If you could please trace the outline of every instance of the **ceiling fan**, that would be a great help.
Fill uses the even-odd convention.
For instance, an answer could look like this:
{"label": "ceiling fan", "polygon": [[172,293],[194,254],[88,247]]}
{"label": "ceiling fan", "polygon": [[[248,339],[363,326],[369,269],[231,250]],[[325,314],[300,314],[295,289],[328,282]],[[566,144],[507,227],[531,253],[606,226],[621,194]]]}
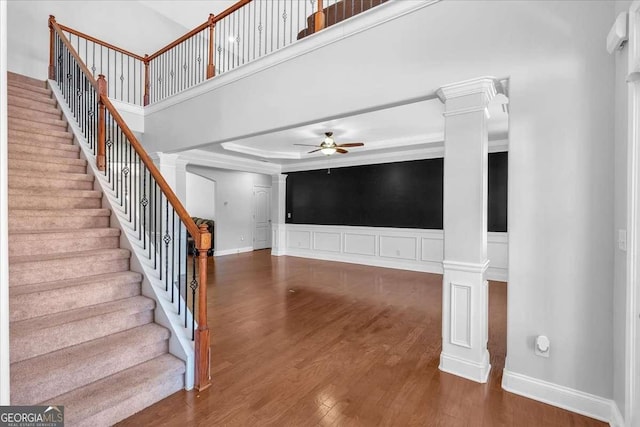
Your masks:
{"label": "ceiling fan", "polygon": [[345,154],[349,152],[345,148],[355,147],[359,147],[365,144],[361,142],[349,143],[337,144],[333,138],[333,132],[325,132],[325,138],[320,145],[300,144],[295,144],[293,145],[316,147],[316,149],[308,152],[310,154],[319,151],[326,155],[331,155],[335,153]]}

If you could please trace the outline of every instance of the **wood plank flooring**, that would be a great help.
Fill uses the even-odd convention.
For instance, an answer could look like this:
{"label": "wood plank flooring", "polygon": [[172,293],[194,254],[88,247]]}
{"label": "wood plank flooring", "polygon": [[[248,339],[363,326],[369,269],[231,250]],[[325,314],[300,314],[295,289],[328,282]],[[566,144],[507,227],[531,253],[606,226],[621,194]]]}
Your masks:
{"label": "wood plank flooring", "polygon": [[204,392],[179,392],[122,422],[122,426],[533,426],[599,426],[603,423],[503,391],[501,386],[506,344],[506,283],[490,283],[490,331],[489,346],[492,368],[489,383],[479,384],[438,371],[441,342],[441,275],[429,274],[289,257],[271,257],[269,250],[215,258],[215,274],[210,275],[208,308],[212,338],[212,387]]}

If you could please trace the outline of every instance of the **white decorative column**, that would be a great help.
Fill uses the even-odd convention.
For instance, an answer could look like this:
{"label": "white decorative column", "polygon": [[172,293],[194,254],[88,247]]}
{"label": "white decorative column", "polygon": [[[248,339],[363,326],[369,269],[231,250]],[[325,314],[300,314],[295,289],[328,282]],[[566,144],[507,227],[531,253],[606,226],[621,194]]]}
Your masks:
{"label": "white decorative column", "polygon": [[171,154],[159,152],[149,154],[151,158],[167,183],[179,199],[183,205],[186,203],[186,169],[187,161],[179,158],[179,154]]}
{"label": "white decorative column", "polygon": [[493,78],[480,78],[444,86],[436,92],[445,105],[445,140],[443,198],[444,238],[442,332],[442,350],[440,361],[440,370],[482,383],[486,382],[491,367],[487,348],[488,334],[488,286],[484,275],[488,266],[487,251],[488,139],[487,123],[488,117],[487,106],[496,94],[496,87]]}
{"label": "white decorative column", "polygon": [[285,224],[286,220],[286,184],[287,174],[276,174],[272,176],[272,198],[271,202],[272,232],[272,255],[276,256],[285,255],[286,235],[286,228]]}

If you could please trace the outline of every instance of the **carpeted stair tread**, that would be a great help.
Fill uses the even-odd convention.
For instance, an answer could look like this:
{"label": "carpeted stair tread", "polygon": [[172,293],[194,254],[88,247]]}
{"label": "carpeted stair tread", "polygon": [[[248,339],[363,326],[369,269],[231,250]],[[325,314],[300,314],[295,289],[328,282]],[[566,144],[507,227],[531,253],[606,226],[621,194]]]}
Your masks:
{"label": "carpeted stair tread", "polygon": [[16,169],[26,169],[31,171],[34,173],[41,173],[46,174],[50,172],[77,173],[86,173],[86,166],[80,164],[76,165],[72,164],[56,163],[41,162],[33,160],[21,160],[12,158],[9,164],[9,170]]}
{"label": "carpeted stair tread", "polygon": [[54,157],[77,159],[79,158],[79,152],[74,150],[61,149],[21,144],[8,144],[8,153],[17,153],[28,154],[34,158],[38,158],[38,156],[49,157],[49,156]]}
{"label": "carpeted stair tread", "polygon": [[45,113],[61,115],[62,113],[58,107],[54,99],[51,99],[52,102],[42,102],[39,100],[34,100],[17,96],[11,96],[11,94],[8,98],[8,102],[9,106],[18,107],[28,109],[31,111],[40,111]]}
{"label": "carpeted stair tread", "polygon": [[[79,190],[57,189],[40,189],[36,188],[20,189],[14,189],[8,188],[8,196],[17,195],[48,196],[54,197],[79,198],[102,198],[102,192],[95,190]],[[9,203],[10,209],[12,205]]]}
{"label": "carpeted stair tread", "polygon": [[7,73],[7,82],[19,82],[29,84],[38,87],[47,88],[47,83],[46,81],[20,74],[9,71]]}
{"label": "carpeted stair tread", "polygon": [[19,209],[9,209],[9,217],[13,215],[24,217],[29,217],[40,218],[46,216],[65,217],[88,216],[110,216],[110,210],[105,208],[99,208],[95,209],[66,209],[62,210],[54,209],[29,209],[25,210]]}
{"label": "carpeted stair tread", "polygon": [[37,255],[45,253],[48,254],[57,254],[69,252],[76,252],[82,250],[111,249],[119,248],[119,242],[120,230],[116,228],[95,228],[93,229],[65,230],[37,230],[22,232],[11,232],[9,235],[9,256],[12,257],[30,254]]}
{"label": "carpeted stair tread", "polygon": [[52,90],[46,87],[38,86],[31,84],[27,82],[9,79],[8,78],[7,83],[8,86],[22,89],[31,91],[35,93],[45,95],[50,97],[52,94]]}
{"label": "carpeted stair tread", "polygon": [[29,119],[36,121],[53,119],[56,120],[62,120],[62,112],[55,108],[48,108],[44,110],[38,110],[34,109],[18,104],[9,103],[7,110],[9,117],[15,117]]}
{"label": "carpeted stair tread", "polygon": [[129,270],[130,251],[121,249],[107,249],[87,250],[76,252],[67,252],[55,254],[41,254],[36,258],[25,255],[9,257],[10,269],[9,286],[19,286],[60,280],[71,279],[93,275],[125,271]]}
{"label": "carpeted stair tread", "polygon": [[62,179],[74,181],[81,181],[92,182],[94,181],[94,177],[85,173],[72,173],[50,172],[45,174],[40,172],[33,173],[32,171],[19,169],[9,169],[8,172],[9,176],[21,177],[30,178],[42,178],[47,177],[50,179]]}
{"label": "carpeted stair tread", "polygon": [[41,141],[30,138],[24,137],[10,137],[8,141],[8,145],[27,145],[31,146],[44,147],[52,149],[72,151],[72,152],[79,153],[81,148],[72,144],[72,140],[65,141],[59,140]]}
{"label": "carpeted stair tread", "polygon": [[[87,162],[83,159],[76,158],[58,157],[44,156],[46,157],[38,157],[39,161],[45,163],[53,163],[57,164],[70,165],[81,166],[86,167]],[[11,164],[11,160],[15,160],[34,161],[34,157],[32,154],[20,152],[8,152],[8,157]]]}
{"label": "carpeted stair tread", "polygon": [[[170,334],[166,328],[151,323],[90,341],[15,363],[11,365],[11,383],[12,405],[32,405],[89,384],[162,355],[168,351],[168,341]],[[46,376],[39,374],[42,370],[46,372]]]}
{"label": "carpeted stair tread", "polygon": [[10,129],[37,134],[41,134],[51,136],[63,138],[67,138],[72,137],[72,133],[65,129],[61,127],[54,126],[48,127],[44,127],[38,126],[37,122],[32,122],[25,120],[23,121],[19,119],[9,119],[8,129]]}
{"label": "carpeted stair tread", "polygon": [[24,360],[84,342],[102,337],[141,325],[153,322],[153,310],[156,304],[153,300],[143,296],[135,296],[128,298],[34,318],[15,322],[11,322],[10,329],[11,340],[10,357],[12,363]]}
{"label": "carpeted stair tread", "polygon": [[61,130],[66,131],[68,125],[66,121],[64,120],[53,118],[49,118],[41,114],[39,118],[35,119],[31,117],[16,116],[14,112],[8,112],[8,122],[9,126],[16,125],[30,127],[28,128],[35,127],[41,129]]}
{"label": "carpeted stair tread", "polygon": [[184,388],[184,377],[185,367],[183,362],[173,356],[166,354],[93,383],[65,394],[53,398],[41,403],[46,404],[56,404],[65,406],[65,420],[70,425],[81,427],[87,426],[96,427],[112,425],[130,416],[144,408]]}
{"label": "carpeted stair tread", "polygon": [[127,271],[113,273],[85,276],[74,279],[40,283],[10,287],[10,322],[18,321],[99,304],[140,295],[142,276],[138,273]]}
{"label": "carpeted stair tread", "polygon": [[63,144],[73,144],[73,133],[68,133],[61,136],[57,136],[46,133],[34,133],[27,130],[23,130],[10,128],[8,131],[8,140],[11,141],[14,139],[27,139],[37,141],[42,141],[55,142]]}
{"label": "carpeted stair tread", "polygon": [[37,261],[31,256],[22,256],[10,257],[9,260],[12,265],[12,268],[18,269],[23,265],[28,268],[30,263],[44,262],[68,259],[76,259],[80,263],[83,261],[79,258],[86,257],[100,257],[104,260],[130,257],[130,252],[126,249],[104,249],[100,250],[72,252],[60,254],[43,254],[39,255]]}
{"label": "carpeted stair tread", "polygon": [[7,94],[10,96],[16,96],[28,99],[35,100],[42,102],[46,102],[55,105],[56,101],[51,96],[44,93],[40,93],[33,91],[28,88],[24,88],[17,85],[7,85]]}

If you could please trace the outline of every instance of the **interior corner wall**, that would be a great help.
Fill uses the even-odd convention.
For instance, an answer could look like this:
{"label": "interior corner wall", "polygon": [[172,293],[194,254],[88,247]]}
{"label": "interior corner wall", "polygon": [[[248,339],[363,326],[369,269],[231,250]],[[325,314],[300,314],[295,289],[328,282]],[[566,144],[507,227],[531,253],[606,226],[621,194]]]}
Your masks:
{"label": "interior corner wall", "polygon": [[[628,68],[628,47],[616,51],[612,54],[615,58],[615,107],[614,170],[614,235],[618,235],[619,231],[624,231],[627,226],[627,189],[628,107],[628,86],[626,79]],[[617,246],[614,250],[613,312],[613,398],[622,414],[625,414],[625,352],[626,312],[624,308],[626,304],[626,252]],[[616,15],[621,12],[629,10],[631,0],[615,2]]]}
{"label": "interior corner wall", "polygon": [[185,207],[191,216],[215,220],[215,181],[187,171],[186,176],[186,203]]}
{"label": "interior corner wall", "polygon": [[230,254],[253,249],[253,234],[254,230],[253,217],[253,185],[260,185],[271,186],[271,177],[267,175],[218,169],[201,166],[187,165],[187,173],[195,174],[207,179],[215,181],[216,185],[215,198],[216,214],[215,239],[215,254]]}

